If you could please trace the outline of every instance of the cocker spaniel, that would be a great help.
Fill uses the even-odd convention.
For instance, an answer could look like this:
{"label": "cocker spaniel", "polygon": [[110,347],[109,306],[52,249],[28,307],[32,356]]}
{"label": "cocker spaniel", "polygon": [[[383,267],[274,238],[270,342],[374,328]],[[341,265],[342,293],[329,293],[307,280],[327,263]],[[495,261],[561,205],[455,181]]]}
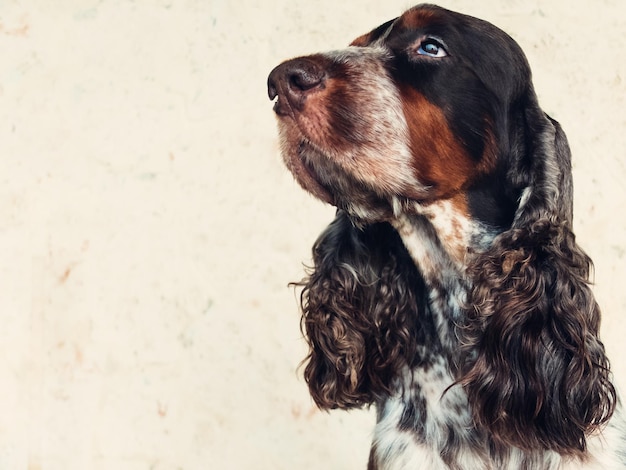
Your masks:
{"label": "cocker spaniel", "polygon": [[376,405],[377,417],[369,464],[369,470],[437,469],[626,469],[626,428],[603,345],[598,337],[600,313],[589,284],[591,260],[579,247],[572,232],[572,183],[568,143],[560,125],[540,110],[525,55],[513,39],[490,23],[431,5],[421,5],[357,38],[345,49],[301,57],[281,63],[269,75],[268,88],[278,120],[282,158],[301,186],[318,198],[337,207],[337,216],[312,247],[314,264],[302,285],[303,330],[310,347],[304,374],[314,401],[322,410]]}

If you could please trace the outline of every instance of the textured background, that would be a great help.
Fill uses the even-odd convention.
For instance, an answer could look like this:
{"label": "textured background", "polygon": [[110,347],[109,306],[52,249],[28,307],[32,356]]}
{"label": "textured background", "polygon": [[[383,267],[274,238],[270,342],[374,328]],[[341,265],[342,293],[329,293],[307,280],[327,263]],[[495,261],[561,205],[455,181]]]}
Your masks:
{"label": "textured background", "polygon": [[[412,5],[406,1],[262,0],[96,0],[20,1],[0,1],[0,442],[0,470],[364,469],[374,416],[368,411],[321,413],[313,407],[297,367],[304,354],[295,294],[286,283],[301,278],[311,245],[334,212],[301,191],[279,161],[274,117],[264,88],[267,74],[279,61],[297,55],[339,47]],[[542,107],[563,124],[573,149],[576,190],[576,226],[580,242],[596,261],[596,292],[604,311],[603,335],[621,383],[626,377],[624,335],[626,224],[623,211],[626,200],[626,4],[621,0],[481,0],[446,0],[444,6],[487,19],[509,32],[528,53]]]}

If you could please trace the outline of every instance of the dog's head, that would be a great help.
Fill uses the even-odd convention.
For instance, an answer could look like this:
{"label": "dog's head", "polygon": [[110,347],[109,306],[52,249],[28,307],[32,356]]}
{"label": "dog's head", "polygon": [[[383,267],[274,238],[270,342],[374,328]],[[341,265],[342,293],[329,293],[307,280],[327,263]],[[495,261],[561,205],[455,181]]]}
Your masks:
{"label": "dog's head", "polygon": [[[421,5],[357,38],[347,49],[301,57],[284,62],[272,71],[268,81],[270,98],[276,98],[274,109],[278,116],[283,158],[299,183],[316,197],[346,210],[355,217],[370,221],[384,219],[398,210],[408,201],[428,202],[463,194],[463,202],[480,215],[499,225],[510,223],[511,206],[519,196],[524,181],[504,182],[506,170],[511,164],[502,160],[514,159],[525,136],[512,133],[512,129],[523,129],[525,101],[534,100],[528,64],[518,45],[505,33],[487,22],[429,5]],[[484,190],[499,192],[501,206],[481,211]]]}

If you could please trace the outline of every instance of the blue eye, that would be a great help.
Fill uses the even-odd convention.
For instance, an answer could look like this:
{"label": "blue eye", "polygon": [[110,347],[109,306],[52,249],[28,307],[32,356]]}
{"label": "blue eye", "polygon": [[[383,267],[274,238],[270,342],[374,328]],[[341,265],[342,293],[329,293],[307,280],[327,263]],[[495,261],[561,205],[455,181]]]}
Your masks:
{"label": "blue eye", "polygon": [[418,54],[425,55],[431,57],[444,57],[448,55],[446,51],[442,45],[436,40],[431,38],[427,38],[421,43],[418,49]]}

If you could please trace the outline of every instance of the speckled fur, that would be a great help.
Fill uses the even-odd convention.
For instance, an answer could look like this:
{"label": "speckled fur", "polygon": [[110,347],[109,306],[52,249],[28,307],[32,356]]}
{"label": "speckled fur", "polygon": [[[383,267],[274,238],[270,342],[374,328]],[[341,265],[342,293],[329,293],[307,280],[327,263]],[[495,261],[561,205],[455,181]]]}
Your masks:
{"label": "speckled fur", "polygon": [[[289,60],[272,71],[267,84],[279,118],[282,158],[303,188],[337,208],[337,215],[313,246],[313,265],[302,283],[302,328],[310,348],[304,373],[313,400],[323,409],[377,406],[377,417],[368,470],[613,470],[626,468],[626,425],[598,332],[600,313],[589,286],[591,261],[576,243],[572,229],[573,199],[569,147],[560,125],[541,111],[531,83],[530,69],[518,45],[507,35],[487,22],[424,4],[356,39],[349,48]],[[447,53],[429,56],[421,49],[433,41]]]}

